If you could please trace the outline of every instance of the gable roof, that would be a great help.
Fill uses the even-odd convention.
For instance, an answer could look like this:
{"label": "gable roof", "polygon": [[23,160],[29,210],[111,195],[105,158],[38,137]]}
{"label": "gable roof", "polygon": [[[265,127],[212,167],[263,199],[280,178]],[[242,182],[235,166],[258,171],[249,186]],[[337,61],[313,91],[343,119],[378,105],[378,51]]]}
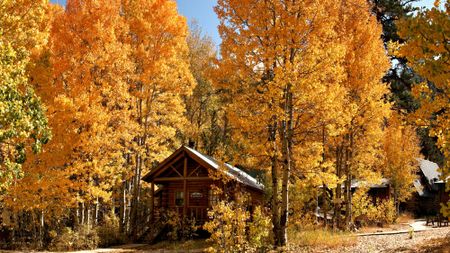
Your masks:
{"label": "gable roof", "polygon": [[[155,174],[161,168],[170,163],[184,151],[192,158],[195,160],[201,160],[204,164],[208,165],[209,169],[213,169],[218,170],[220,166],[220,163],[212,157],[205,155],[195,149],[184,146],[182,146],[171,155],[163,161],[155,168],[142,178],[145,181],[149,181]],[[258,190],[263,191],[264,190],[264,186],[254,178],[245,172],[227,163],[223,163],[227,169],[225,172],[226,175],[242,184]]]}

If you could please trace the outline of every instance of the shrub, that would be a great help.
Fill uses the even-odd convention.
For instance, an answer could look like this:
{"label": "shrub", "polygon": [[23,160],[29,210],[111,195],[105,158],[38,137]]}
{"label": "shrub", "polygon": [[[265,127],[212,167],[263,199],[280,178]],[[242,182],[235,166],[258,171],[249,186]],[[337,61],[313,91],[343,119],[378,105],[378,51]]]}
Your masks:
{"label": "shrub", "polygon": [[188,218],[182,219],[177,211],[173,210],[168,210],[165,214],[164,220],[169,230],[167,234],[168,239],[172,241],[192,239],[197,235],[196,232],[199,228],[196,224],[196,220]]}
{"label": "shrub", "polygon": [[291,223],[296,229],[307,230],[311,230],[315,229],[319,227],[319,224],[316,217],[313,213],[309,212],[301,215],[296,215],[296,216],[292,218],[292,222]]}
{"label": "shrub", "polygon": [[272,230],[272,224],[269,216],[265,215],[263,211],[260,206],[257,206],[254,211],[252,215],[252,221],[248,225],[248,229],[249,245],[251,249],[261,252],[262,251],[266,251],[271,243],[269,239],[271,228]]}
{"label": "shrub", "polygon": [[95,229],[91,229],[86,225],[82,225],[73,230],[69,227],[65,227],[58,235],[53,234],[54,237],[52,241],[49,246],[49,250],[60,251],[69,251],[78,250],[93,249],[97,248],[99,242],[99,238],[97,234]]}
{"label": "shrub", "polygon": [[260,207],[256,208],[251,221],[250,218],[250,213],[245,208],[243,204],[235,202],[220,201],[208,213],[211,219],[210,221],[204,224],[203,228],[212,234],[209,241],[212,241],[216,246],[209,248],[209,252],[248,252],[265,251],[268,247],[270,245],[269,234],[271,230],[271,224],[270,219],[266,216],[264,214]]}
{"label": "shrub", "polygon": [[121,244],[123,244],[126,240],[125,236],[120,232],[120,227],[119,220],[115,214],[111,213],[109,214],[104,216],[104,220],[97,229],[97,233],[99,237],[99,246],[104,247]]}
{"label": "shrub", "polygon": [[395,205],[393,200],[389,199],[387,200],[382,200],[378,201],[377,210],[377,218],[376,216],[377,221],[382,223],[383,224],[389,224],[394,222],[396,218],[396,210]]}
{"label": "shrub", "polygon": [[[352,205],[353,217],[357,219],[360,217],[366,217],[368,222],[373,224],[377,223],[382,225],[392,223],[395,221],[396,216],[396,212],[395,205],[393,200],[386,199],[388,200],[377,199],[374,204],[367,194],[365,189],[361,189],[363,188],[357,190],[353,196],[352,201]],[[366,225],[365,223],[361,225]]]}
{"label": "shrub", "polygon": [[[322,229],[309,230],[305,230],[289,229],[290,239],[290,247],[299,247],[330,248],[347,247],[356,244],[357,238],[346,232],[333,232],[328,230]],[[291,249],[294,251],[302,251],[297,249]]]}
{"label": "shrub", "polygon": [[217,247],[215,249],[211,249],[212,252],[241,252],[245,251],[246,245],[246,222],[250,217],[248,212],[233,202],[219,201],[208,213],[211,220],[204,224],[203,228],[211,233],[210,241],[213,241]]}

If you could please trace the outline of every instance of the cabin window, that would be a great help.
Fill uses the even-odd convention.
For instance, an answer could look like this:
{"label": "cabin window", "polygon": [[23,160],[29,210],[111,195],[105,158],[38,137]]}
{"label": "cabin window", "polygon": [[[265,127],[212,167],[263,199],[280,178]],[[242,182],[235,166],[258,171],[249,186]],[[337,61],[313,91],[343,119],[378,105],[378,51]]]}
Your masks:
{"label": "cabin window", "polygon": [[175,192],[175,205],[178,206],[183,206],[184,204],[184,192],[180,191],[176,191],[178,192]]}
{"label": "cabin window", "polygon": [[214,192],[211,188],[209,191],[208,198],[209,196],[209,206],[211,207],[215,205],[219,202],[219,196],[216,194]]}

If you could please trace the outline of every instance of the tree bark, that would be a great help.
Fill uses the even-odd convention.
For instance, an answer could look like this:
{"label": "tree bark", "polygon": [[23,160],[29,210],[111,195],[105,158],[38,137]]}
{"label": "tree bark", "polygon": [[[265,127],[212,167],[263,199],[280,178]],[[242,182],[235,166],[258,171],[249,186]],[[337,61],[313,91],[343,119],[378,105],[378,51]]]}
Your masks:
{"label": "tree bark", "polygon": [[272,207],[272,219],[274,239],[274,245],[277,246],[279,245],[279,237],[278,239],[280,222],[279,215],[279,211],[278,188],[278,152],[276,140],[277,123],[275,115],[273,121],[269,128],[269,141],[271,141],[272,145],[271,167],[272,183],[272,197],[271,201]]}
{"label": "tree bark", "polygon": [[[335,193],[334,204],[333,225],[333,229],[337,229],[341,227],[341,203],[342,191],[342,187],[341,183],[338,183],[336,187]],[[336,149],[336,174],[339,179],[342,175],[342,170],[341,166],[342,162],[342,152],[341,154],[342,149],[339,145]]]}
{"label": "tree bark", "polygon": [[292,99],[291,86],[292,85],[288,84],[286,90],[286,103],[285,110],[287,118],[287,121],[283,121],[282,127],[283,157],[283,167],[282,190],[282,199],[280,221],[280,246],[284,246],[288,243],[287,230],[289,211],[289,183],[291,167],[291,161],[292,139],[293,135],[292,132],[293,108]]}
{"label": "tree bark", "polygon": [[347,149],[346,150],[345,170],[346,174],[346,213],[345,226],[346,230],[350,230],[351,229],[352,217],[352,194],[351,190],[352,172],[351,166],[352,164],[352,160],[353,140],[353,136],[354,135],[350,134],[346,137],[348,138],[349,145]]}
{"label": "tree bark", "polygon": [[119,229],[121,233],[124,233],[125,231],[124,227],[125,227],[126,206],[125,208],[126,203],[126,183],[125,179],[122,183],[122,189],[120,189],[120,199],[119,216],[120,224]]}

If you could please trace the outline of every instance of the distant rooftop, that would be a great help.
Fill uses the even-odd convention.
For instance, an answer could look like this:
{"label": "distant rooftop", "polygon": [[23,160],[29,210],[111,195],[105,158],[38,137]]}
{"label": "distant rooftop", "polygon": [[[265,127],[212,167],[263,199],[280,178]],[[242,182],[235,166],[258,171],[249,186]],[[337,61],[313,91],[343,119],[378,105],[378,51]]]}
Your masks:
{"label": "distant rooftop", "polygon": [[439,166],[435,163],[428,160],[422,159],[418,159],[420,168],[422,172],[427,179],[430,184],[439,183],[443,183],[443,180],[440,178],[441,174],[438,170],[439,168]]}
{"label": "distant rooftop", "polygon": [[369,183],[365,181],[362,181],[357,179],[353,179],[351,183],[351,188],[358,188],[361,186],[366,186],[370,188],[384,188],[388,187],[389,183],[389,179],[385,178],[382,178],[380,183]]}

